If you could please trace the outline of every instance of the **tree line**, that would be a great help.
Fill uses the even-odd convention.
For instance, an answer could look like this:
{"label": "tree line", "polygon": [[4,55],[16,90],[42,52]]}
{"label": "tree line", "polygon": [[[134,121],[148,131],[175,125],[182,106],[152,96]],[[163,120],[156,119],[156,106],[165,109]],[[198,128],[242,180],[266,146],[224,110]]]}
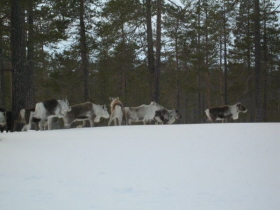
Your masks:
{"label": "tree line", "polygon": [[235,103],[239,101],[248,108],[248,113],[242,115],[240,122],[279,122],[280,104],[280,35],[278,15],[279,7],[274,0],[181,0],[180,2],[169,0],[55,0],[0,0],[0,89],[0,107],[13,111],[13,117],[16,118],[21,108],[34,107],[36,102],[52,98],[68,98],[71,105],[87,101],[99,104],[109,103],[109,97],[119,96],[125,106],[137,106],[155,101],[170,109],[178,108],[184,117],[180,123],[200,123],[206,120],[204,110],[209,107]]}

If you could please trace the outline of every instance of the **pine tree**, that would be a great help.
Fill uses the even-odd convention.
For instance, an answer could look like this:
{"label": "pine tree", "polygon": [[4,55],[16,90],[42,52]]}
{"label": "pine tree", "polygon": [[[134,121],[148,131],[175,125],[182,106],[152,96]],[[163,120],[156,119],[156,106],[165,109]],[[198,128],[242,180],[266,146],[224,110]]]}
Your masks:
{"label": "pine tree", "polygon": [[24,36],[25,38],[24,31],[23,23],[24,17],[23,8],[21,4],[20,5],[21,1],[17,0],[10,0],[11,6],[11,52],[12,74],[12,111],[13,109],[12,116],[12,124],[17,117],[21,108],[26,107],[27,103],[27,91],[26,87],[29,81],[28,80],[26,69],[26,56],[25,43]]}
{"label": "pine tree", "polygon": [[27,97],[28,97],[26,106],[29,107],[33,107],[35,104],[35,96],[34,77],[34,58],[35,60],[34,53],[34,47],[35,49],[34,41],[35,37],[34,30],[34,3],[33,1],[29,1],[28,3],[27,10],[28,18],[27,16],[28,22],[28,28],[27,47],[27,69],[28,67],[27,75],[25,75],[29,78],[27,80],[29,81],[26,87],[27,91]]}
{"label": "pine tree", "polygon": [[86,39],[86,32],[84,18],[84,12],[85,14],[84,7],[85,7],[84,0],[80,0],[79,11],[79,16],[80,34],[80,45],[81,63],[81,68],[83,72],[84,93],[84,100],[87,101],[89,100],[89,79],[88,60],[88,53]]}
{"label": "pine tree", "polygon": [[[243,71],[241,71],[244,83],[243,93],[242,93],[240,98],[246,98],[249,107],[254,107],[254,99],[253,90],[254,92],[253,83],[253,59],[254,55],[253,54],[254,45],[253,38],[254,40],[253,33],[254,27],[253,16],[253,0],[248,1],[242,0],[239,5],[237,15],[235,19],[235,30],[233,30],[234,38],[234,46],[232,51],[231,49],[231,60],[236,64],[240,65]],[[254,109],[252,109],[250,113],[250,121],[253,121],[254,117]],[[240,77],[239,80],[243,80]]]}
{"label": "pine tree", "polygon": [[157,102],[159,102],[160,90],[160,81],[161,63],[161,40],[162,22],[161,18],[162,14],[162,0],[158,0],[156,1],[157,5],[157,21],[156,40],[156,51],[155,70],[155,85],[154,100]]}
{"label": "pine tree", "polygon": [[261,45],[263,59],[262,66],[262,72],[263,78],[262,76],[263,106],[263,122],[267,122],[270,117],[269,116],[273,116],[273,110],[278,109],[274,105],[274,100],[271,93],[276,89],[271,87],[272,77],[271,73],[272,73],[276,63],[278,59],[276,55],[279,53],[279,35],[279,25],[278,21],[277,12],[275,8],[275,1],[267,0],[262,1],[260,6],[261,10],[261,22],[262,46]]}
{"label": "pine tree", "polygon": [[258,122],[262,121],[262,110],[261,91],[261,80],[262,76],[261,71],[261,48],[260,41],[261,43],[260,30],[260,9],[259,0],[254,0],[254,44],[255,48],[254,50],[255,62],[254,60],[255,66],[255,91],[256,89],[255,96],[256,101],[255,99],[256,112],[255,121]]}
{"label": "pine tree", "polygon": [[152,9],[151,0],[146,0],[146,18],[147,30],[146,35],[147,33],[147,55],[148,65],[148,69],[150,73],[150,86],[151,96],[151,100],[154,100],[154,96],[153,91],[155,88],[154,80],[155,76],[155,65],[154,48],[153,39],[152,20]]}

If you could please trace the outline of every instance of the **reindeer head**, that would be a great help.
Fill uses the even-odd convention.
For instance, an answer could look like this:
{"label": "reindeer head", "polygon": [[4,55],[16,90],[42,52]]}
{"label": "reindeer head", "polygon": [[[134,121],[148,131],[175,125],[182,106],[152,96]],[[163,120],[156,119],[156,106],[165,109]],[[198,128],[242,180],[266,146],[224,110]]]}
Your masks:
{"label": "reindeer head", "polygon": [[4,112],[1,112],[0,110],[0,126],[6,126],[6,118]]}
{"label": "reindeer head", "polygon": [[71,107],[69,105],[68,99],[66,98],[67,99],[59,100],[58,101],[61,107],[61,112],[64,116],[67,112],[71,111]]}
{"label": "reindeer head", "polygon": [[242,105],[241,102],[238,102],[236,105],[238,108],[240,112],[246,113],[247,112],[247,108]]}
{"label": "reindeer head", "polygon": [[105,103],[102,107],[101,114],[102,117],[106,119],[108,119],[110,116],[107,110],[106,104]]}
{"label": "reindeer head", "polygon": [[159,110],[163,110],[161,109],[165,108],[156,102],[153,101],[149,104],[154,107],[156,111]]}
{"label": "reindeer head", "polygon": [[109,97],[109,99],[110,101],[119,100],[119,97]]}
{"label": "reindeer head", "polygon": [[182,119],[182,115],[180,114],[179,109],[175,109],[177,110],[174,110],[176,114],[176,117],[174,117],[178,120]]}

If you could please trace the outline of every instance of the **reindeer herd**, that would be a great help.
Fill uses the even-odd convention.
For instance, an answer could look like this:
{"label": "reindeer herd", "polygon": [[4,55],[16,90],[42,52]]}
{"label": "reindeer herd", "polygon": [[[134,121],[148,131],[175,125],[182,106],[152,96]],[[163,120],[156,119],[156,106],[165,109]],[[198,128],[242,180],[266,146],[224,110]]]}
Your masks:
{"label": "reindeer herd", "polygon": [[[118,97],[115,98],[110,98],[110,114],[108,113],[106,105],[98,105],[91,102],[87,102],[70,106],[67,99],[61,100],[52,99],[37,103],[34,108],[25,108],[21,109],[18,118],[14,122],[14,126],[12,126],[12,113],[1,108],[0,109],[0,128],[1,132],[6,131],[12,131],[12,127],[16,128],[21,125],[21,131],[28,131],[33,127],[37,130],[52,130],[53,118],[62,118],[64,124],[64,128],[70,128],[74,122],[80,121],[83,123],[78,127],[84,127],[87,121],[89,121],[91,127],[94,127],[94,123],[99,123],[101,118],[109,119],[108,122],[109,127],[114,121],[114,125],[130,125],[135,123],[152,124],[172,124],[177,120],[183,119],[178,109],[174,109],[168,110],[156,102],[152,102],[147,105],[144,104],[137,107],[124,107],[123,104]],[[246,113],[247,109],[239,102],[231,106],[213,107],[205,110],[205,114],[210,122],[218,120],[226,121],[229,119],[237,120],[240,112]]]}

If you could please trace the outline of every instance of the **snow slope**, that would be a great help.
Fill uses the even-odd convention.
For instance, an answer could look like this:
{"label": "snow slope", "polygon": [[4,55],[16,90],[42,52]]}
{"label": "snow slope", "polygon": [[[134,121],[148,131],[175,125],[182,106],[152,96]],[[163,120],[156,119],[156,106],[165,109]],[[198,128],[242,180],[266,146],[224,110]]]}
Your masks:
{"label": "snow slope", "polygon": [[183,125],[101,127],[63,130],[43,131],[35,131],[0,134],[0,210],[87,210],[91,209],[102,210],[280,210],[280,124],[275,123],[257,124],[228,123],[222,124]]}

